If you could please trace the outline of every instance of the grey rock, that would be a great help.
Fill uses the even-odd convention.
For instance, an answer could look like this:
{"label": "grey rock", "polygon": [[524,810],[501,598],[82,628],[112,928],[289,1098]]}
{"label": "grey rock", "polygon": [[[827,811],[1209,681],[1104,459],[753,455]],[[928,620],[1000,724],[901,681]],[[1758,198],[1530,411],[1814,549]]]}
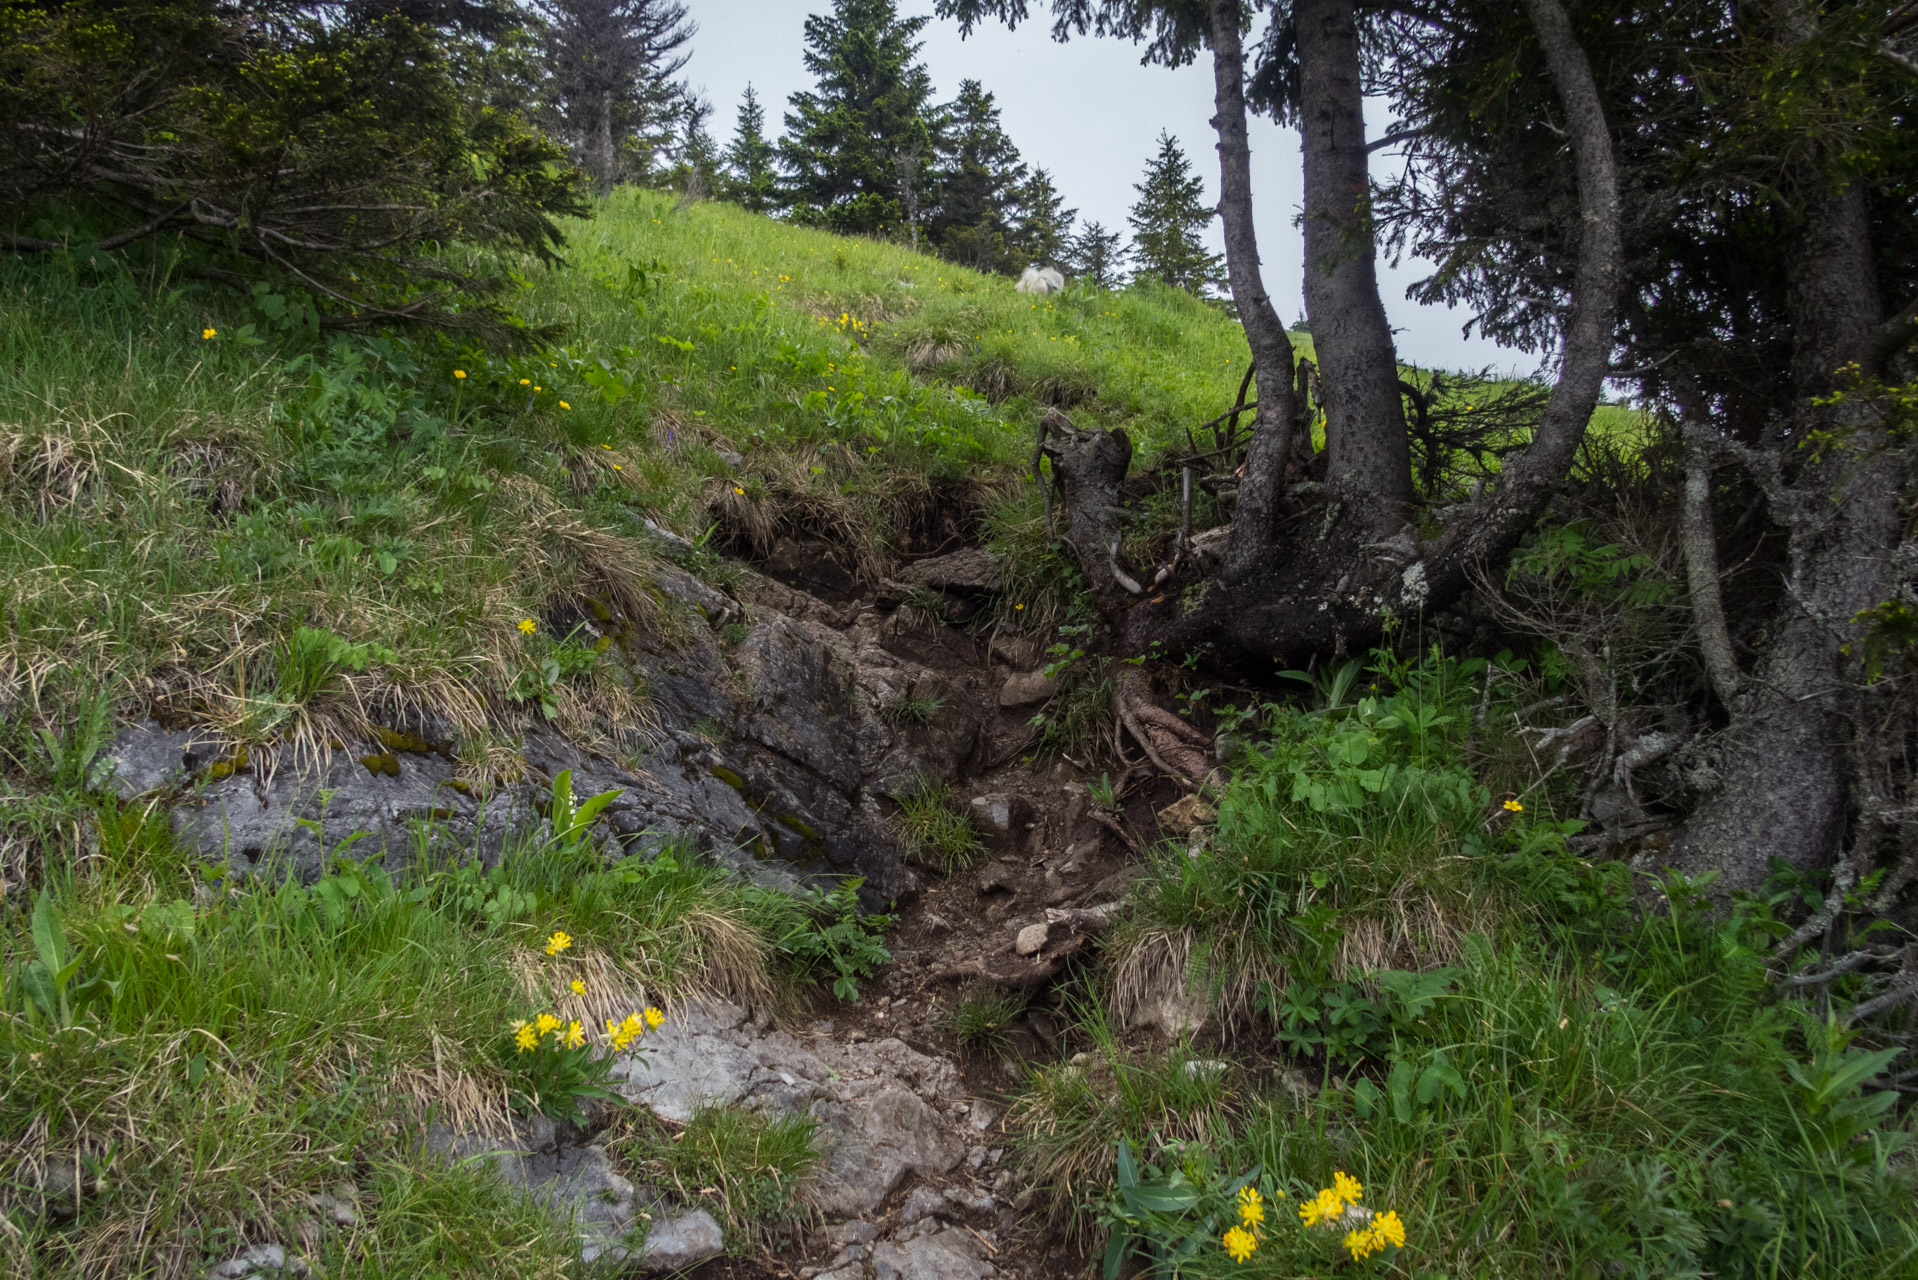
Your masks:
{"label": "grey rock", "polygon": [[168,731],[149,719],[124,727],[104,751],[111,770],[108,784],[121,798],[131,798],[158,790],[185,785],[192,775],[214,761],[220,748],[215,736],[200,730]]}
{"label": "grey rock", "polygon": [[916,1093],[892,1084],[850,1101],[821,1103],[817,1112],[835,1139],[820,1174],[819,1207],[827,1213],[865,1213],[877,1208],[908,1175],[935,1176],[951,1169],[963,1158],[964,1146],[940,1124],[938,1115]]}
{"label": "grey rock", "polygon": [[299,1254],[289,1254],[281,1245],[269,1243],[250,1247],[234,1257],[217,1264],[207,1272],[208,1280],[237,1280],[242,1277],[273,1275],[283,1276],[308,1274],[309,1266]]}
{"label": "grey rock", "polygon": [[1045,948],[1049,937],[1050,926],[1044,923],[1036,923],[1021,928],[1015,941],[1015,950],[1020,956],[1033,956]]}
{"label": "grey rock", "polygon": [[1034,813],[1031,803],[1023,796],[995,791],[975,797],[970,803],[969,809],[974,826],[988,847],[999,854],[1020,851],[1027,842]]}
{"label": "grey rock", "polygon": [[1003,708],[1013,708],[1044,702],[1059,692],[1060,682],[1056,677],[1048,677],[1042,669],[1033,671],[1014,674],[1008,677],[999,694],[998,703]]}
{"label": "grey rock", "polygon": [[695,1209],[682,1215],[654,1222],[647,1232],[644,1246],[636,1260],[640,1270],[652,1272],[675,1272],[688,1269],[724,1252],[723,1232],[716,1220],[704,1209]]}
{"label": "grey rock", "polygon": [[823,1235],[828,1244],[843,1247],[851,1245],[867,1245],[877,1240],[882,1232],[878,1225],[867,1221],[855,1219],[828,1228]]}
{"label": "grey rock", "polygon": [[1000,561],[983,547],[968,547],[943,555],[917,561],[905,567],[900,574],[901,581],[938,588],[956,588],[996,592],[1003,584],[1003,569]]}
{"label": "grey rock", "polygon": [[872,1261],[875,1280],[990,1280],[1000,1273],[983,1255],[988,1252],[982,1243],[966,1231],[950,1228],[903,1242],[883,1242],[875,1246]]}
{"label": "grey rock", "polygon": [[900,1221],[904,1224],[912,1224],[930,1216],[950,1214],[951,1208],[944,1194],[937,1187],[921,1186],[913,1189],[901,1210]]}

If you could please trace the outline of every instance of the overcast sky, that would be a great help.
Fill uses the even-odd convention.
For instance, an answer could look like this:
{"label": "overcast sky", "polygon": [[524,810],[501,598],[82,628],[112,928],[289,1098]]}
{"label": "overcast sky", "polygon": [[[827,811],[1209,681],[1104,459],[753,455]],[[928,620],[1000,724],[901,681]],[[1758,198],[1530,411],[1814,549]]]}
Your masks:
{"label": "overcast sky", "polygon": [[[1214,200],[1219,190],[1210,67],[1205,59],[1175,71],[1139,65],[1140,50],[1126,42],[1085,38],[1057,45],[1045,23],[1023,25],[1014,34],[995,24],[962,41],[955,23],[934,19],[924,30],[922,56],[941,100],[952,98],[961,79],[976,78],[996,97],[1006,130],[1028,164],[1049,169],[1069,208],[1121,232],[1140,176],[1162,128],[1178,138]],[[685,0],[700,28],[685,75],[715,106],[711,129],[722,145],[730,140],[741,94],[750,81],[767,107],[769,133],[780,133],[788,95],[813,86],[802,61],[805,16],[830,9],[830,0]],[[1298,217],[1302,190],[1297,133],[1256,117],[1251,130],[1256,219],[1267,284],[1288,324],[1303,311]],[[1381,262],[1382,295],[1397,337],[1401,359],[1419,365],[1532,372],[1538,357],[1460,335],[1465,315],[1412,303],[1404,295],[1408,285],[1430,272],[1427,263],[1408,259],[1397,271]],[[931,0],[901,0],[902,14],[931,12]],[[1216,219],[1208,237],[1216,251],[1224,246]],[[1374,135],[1385,121],[1368,121]]]}

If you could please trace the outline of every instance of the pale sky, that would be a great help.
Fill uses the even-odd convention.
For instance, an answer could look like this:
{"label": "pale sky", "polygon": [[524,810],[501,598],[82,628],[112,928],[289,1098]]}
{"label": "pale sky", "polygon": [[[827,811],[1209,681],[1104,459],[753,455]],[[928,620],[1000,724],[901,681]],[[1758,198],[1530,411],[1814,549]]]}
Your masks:
{"label": "pale sky", "polygon": [[[1136,184],[1163,128],[1179,139],[1212,200],[1218,195],[1218,159],[1213,129],[1211,67],[1205,58],[1175,71],[1140,65],[1138,47],[1112,39],[1076,38],[1062,46],[1050,40],[1049,17],[1008,33],[1001,24],[987,25],[962,41],[956,23],[934,18],[922,32],[921,58],[930,71],[938,100],[951,99],[962,79],[977,78],[999,103],[1004,126],[1028,165],[1049,169],[1069,208],[1124,234]],[[830,0],[685,0],[699,28],[684,76],[715,105],[710,129],[722,146],[731,139],[740,96],[751,81],[767,109],[769,134],[779,134],[790,93],[814,86],[802,62],[805,16],[830,9]],[[1297,132],[1256,116],[1251,128],[1255,213],[1266,282],[1287,324],[1303,312],[1298,218],[1302,193]],[[1480,337],[1461,338],[1465,314],[1416,304],[1404,297],[1407,286],[1430,272],[1428,264],[1408,258],[1396,271],[1381,261],[1381,291],[1403,361],[1428,366],[1531,372],[1540,364],[1536,355],[1500,347]],[[930,13],[931,0],[901,0],[902,14]],[[1224,247],[1217,219],[1207,236],[1216,251]],[[1376,136],[1385,122],[1383,103],[1367,129]],[[1378,174],[1393,162],[1382,153],[1373,160]],[[1051,7],[1038,0],[1028,7],[1043,14]]]}

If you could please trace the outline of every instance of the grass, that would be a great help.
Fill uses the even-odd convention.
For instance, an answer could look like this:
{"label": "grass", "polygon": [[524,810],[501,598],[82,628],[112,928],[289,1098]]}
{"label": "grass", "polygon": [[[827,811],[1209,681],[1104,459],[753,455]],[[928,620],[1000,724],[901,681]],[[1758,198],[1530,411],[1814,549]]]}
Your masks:
{"label": "grass", "polygon": [[951,785],[923,776],[900,793],[894,824],[907,857],[949,875],[972,866],[985,848],[968,812],[960,803]]}
{"label": "grass", "polygon": [[[1082,1228],[1103,1221],[1141,1252],[1175,1250],[1211,1221],[1182,1274],[1289,1276],[1347,1265],[1337,1233],[1299,1230],[1294,1209],[1343,1170],[1365,1183],[1365,1206],[1399,1213],[1411,1238],[1366,1264],[1385,1274],[1489,1277],[1907,1275],[1918,1262],[1918,1214],[1911,1209],[1910,1122],[1870,1080],[1887,1057],[1772,986],[1764,956],[1777,928],[1764,901],[1717,913],[1695,885],[1663,884],[1664,910],[1641,915],[1623,864],[1584,865],[1567,855],[1548,786],[1515,812],[1494,801],[1464,766],[1478,667],[1434,658],[1411,666],[1387,658],[1343,700],[1259,712],[1264,742],[1225,789],[1214,848],[1196,859],[1177,849],[1155,859],[1108,951],[1106,1001],[1085,1016],[1093,1050],[1078,1061],[1037,1069],[1015,1108],[1025,1130],[1021,1167],[1034,1185],[1059,1189],[1055,1210]],[[1266,1084],[1186,1067],[1192,1048],[1127,1048],[1113,1024],[1166,993],[1192,992],[1213,1014],[1214,1053],[1249,1057]],[[1239,1179],[1265,1188],[1274,1216],[1248,1263],[1230,1262],[1217,1235]],[[1136,1150],[1153,1191],[1132,1202],[1114,1188],[1117,1138]]]}
{"label": "grass", "polygon": [[943,1026],[963,1048],[987,1054],[1006,1055],[1012,1047],[1010,1027],[1025,1011],[1028,999],[1020,993],[1004,991],[992,986],[981,986],[968,993],[943,1020]]}
{"label": "grass", "polygon": [[641,1172],[650,1186],[673,1193],[681,1202],[708,1208],[726,1229],[730,1253],[741,1254],[772,1241],[793,1226],[810,1220],[812,1212],[807,1179],[821,1160],[816,1121],[804,1114],[769,1115],[746,1108],[706,1108],[698,1109],[683,1128],[675,1131],[648,1117],[634,1115],[626,1133],[609,1143],[609,1151]]}

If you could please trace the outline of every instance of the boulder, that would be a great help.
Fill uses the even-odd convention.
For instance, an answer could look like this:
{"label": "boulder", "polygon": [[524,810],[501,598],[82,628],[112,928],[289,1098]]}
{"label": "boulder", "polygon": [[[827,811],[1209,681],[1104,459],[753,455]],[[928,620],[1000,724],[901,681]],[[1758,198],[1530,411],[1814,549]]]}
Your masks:
{"label": "boulder", "polygon": [[644,1245],[635,1261],[642,1272],[676,1273],[687,1270],[724,1252],[724,1235],[718,1223],[705,1209],[695,1209],[687,1213],[654,1221],[647,1231]]}
{"label": "boulder", "polygon": [[214,735],[202,730],[168,731],[151,719],[125,726],[104,752],[110,772],[108,785],[123,799],[184,785],[192,776],[215,760],[220,747]]}
{"label": "boulder", "polygon": [[989,1252],[981,1241],[964,1229],[949,1227],[912,1238],[881,1242],[873,1247],[872,1260],[874,1280],[990,1280],[1000,1274],[985,1256]]}
{"label": "boulder", "polygon": [[983,547],[968,547],[947,554],[913,562],[900,571],[900,581],[941,589],[961,589],[983,591],[998,591],[1003,584],[1003,570],[1001,562]]}

